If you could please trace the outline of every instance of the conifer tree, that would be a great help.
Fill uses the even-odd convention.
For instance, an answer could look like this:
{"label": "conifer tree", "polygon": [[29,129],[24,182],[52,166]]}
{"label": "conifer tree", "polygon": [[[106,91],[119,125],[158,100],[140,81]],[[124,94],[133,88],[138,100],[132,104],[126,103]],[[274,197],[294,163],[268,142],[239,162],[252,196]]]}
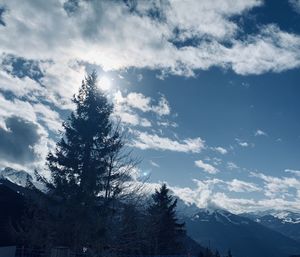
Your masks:
{"label": "conifer tree", "polygon": [[128,153],[123,152],[124,143],[118,127],[114,125],[111,119],[113,108],[102,91],[97,86],[97,77],[95,72],[85,78],[77,95],[72,98],[76,108],[67,121],[63,123],[62,139],[58,142],[54,153],[49,153],[47,160],[52,180],[47,183],[51,197],[57,199],[58,205],[55,221],[55,234],[56,244],[69,246],[74,249],[81,249],[85,247],[102,248],[109,244],[106,240],[109,240],[108,231],[110,227],[109,222],[112,221],[113,211],[110,202],[122,192],[122,184],[129,179],[129,172],[135,164]]}
{"label": "conifer tree", "polygon": [[183,249],[182,240],[185,233],[184,227],[184,223],[179,223],[176,215],[176,211],[177,199],[173,199],[173,197],[169,194],[169,190],[164,183],[159,190],[156,190],[152,197],[153,202],[150,206],[148,210],[149,220],[148,226],[150,238],[150,254],[157,254],[161,255],[166,254],[177,254],[182,253]]}
{"label": "conifer tree", "polygon": [[92,198],[92,199],[102,194],[107,194],[109,177],[111,157],[123,147],[123,143],[119,133],[118,129],[114,130],[110,117],[112,110],[112,105],[108,102],[106,97],[97,86],[97,77],[95,72],[85,78],[79,91],[78,95],[73,97],[73,101],[76,107],[76,111],[72,112],[68,120],[63,123],[64,133],[56,148],[55,153],[50,153],[47,158],[48,164],[53,180],[53,192],[64,199],[68,199],[74,197],[81,197],[83,201]]}
{"label": "conifer tree", "polygon": [[121,220],[119,230],[118,232],[117,245],[120,254],[133,255],[137,255],[141,254],[142,244],[142,231],[143,225],[141,219],[141,213],[137,210],[136,206],[129,204],[125,205],[121,214]]}

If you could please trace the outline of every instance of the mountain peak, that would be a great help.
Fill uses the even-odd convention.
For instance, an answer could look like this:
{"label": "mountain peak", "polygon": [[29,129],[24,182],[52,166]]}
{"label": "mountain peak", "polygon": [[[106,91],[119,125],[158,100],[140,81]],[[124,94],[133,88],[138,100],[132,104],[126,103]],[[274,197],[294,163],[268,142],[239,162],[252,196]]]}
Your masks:
{"label": "mountain peak", "polygon": [[33,177],[27,172],[23,170],[16,170],[12,168],[8,167],[6,167],[0,171],[0,179],[4,179],[8,180],[13,183],[23,187],[25,187],[28,181],[33,182]]}

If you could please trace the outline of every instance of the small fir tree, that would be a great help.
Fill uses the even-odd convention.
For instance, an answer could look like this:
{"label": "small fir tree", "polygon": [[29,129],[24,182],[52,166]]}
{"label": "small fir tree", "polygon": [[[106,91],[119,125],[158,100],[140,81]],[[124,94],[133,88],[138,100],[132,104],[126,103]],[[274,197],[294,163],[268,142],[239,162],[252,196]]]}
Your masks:
{"label": "small fir tree", "polygon": [[177,254],[182,253],[183,249],[182,240],[185,234],[184,223],[179,222],[176,216],[176,211],[177,199],[173,199],[173,197],[169,194],[169,190],[164,183],[159,190],[156,190],[152,197],[153,202],[150,206],[148,210],[149,220],[148,226],[150,238],[150,250],[151,254],[157,254],[161,255],[166,254]]}

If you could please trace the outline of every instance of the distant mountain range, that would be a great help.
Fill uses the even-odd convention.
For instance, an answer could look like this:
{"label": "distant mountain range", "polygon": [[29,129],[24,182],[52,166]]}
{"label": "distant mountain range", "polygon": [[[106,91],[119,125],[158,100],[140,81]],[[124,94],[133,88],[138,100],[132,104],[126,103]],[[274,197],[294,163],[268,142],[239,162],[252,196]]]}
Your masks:
{"label": "distant mountain range", "polygon": [[[217,248],[223,255],[230,249],[235,257],[287,257],[293,255],[300,254],[300,214],[285,211],[281,212],[272,210],[263,212],[253,213],[246,213],[238,215],[233,214],[228,211],[215,208],[213,209],[201,209],[194,205],[186,205],[180,198],[178,201],[178,210],[186,224],[187,233],[193,240],[187,238],[189,247],[195,249],[202,249],[198,244],[209,247],[213,250]],[[5,187],[22,194],[26,194],[31,193],[25,187],[29,180],[33,185],[41,186],[25,171],[19,171],[9,168],[5,168],[0,173],[0,189]],[[11,197],[11,192],[6,192]]]}
{"label": "distant mountain range", "polygon": [[228,249],[232,250],[234,256],[239,257],[286,257],[291,255],[300,253],[300,243],[280,233],[265,226],[246,217],[236,215],[224,210],[214,210],[200,209],[198,213],[191,217],[185,219],[187,231],[189,236],[202,245],[211,247],[213,249],[218,248],[221,253],[225,253]]}
{"label": "distant mountain range", "polygon": [[281,233],[293,239],[298,241],[300,245],[300,214],[298,213],[291,212],[287,211],[278,211],[271,210],[267,211],[254,213],[245,213],[240,215],[246,217],[247,217],[254,221],[263,225],[271,229]]}

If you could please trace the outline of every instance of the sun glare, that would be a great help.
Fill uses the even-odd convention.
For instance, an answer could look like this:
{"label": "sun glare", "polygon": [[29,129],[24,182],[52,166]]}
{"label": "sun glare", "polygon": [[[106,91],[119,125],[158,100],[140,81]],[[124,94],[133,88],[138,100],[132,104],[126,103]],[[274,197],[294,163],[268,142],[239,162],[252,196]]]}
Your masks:
{"label": "sun glare", "polygon": [[99,86],[102,90],[107,91],[111,89],[112,87],[112,79],[110,77],[106,76],[102,76],[101,78],[100,76],[99,82]]}

